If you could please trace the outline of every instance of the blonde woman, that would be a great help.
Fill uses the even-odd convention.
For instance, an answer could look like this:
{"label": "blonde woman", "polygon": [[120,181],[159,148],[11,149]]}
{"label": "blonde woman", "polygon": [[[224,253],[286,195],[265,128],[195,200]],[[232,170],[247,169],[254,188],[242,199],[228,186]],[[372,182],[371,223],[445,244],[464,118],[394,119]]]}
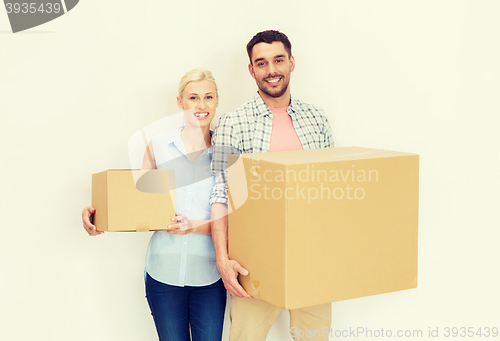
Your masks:
{"label": "blonde woman", "polygon": [[[145,270],[146,295],[160,340],[189,341],[191,329],[192,340],[207,341],[221,341],[226,298],[226,291],[216,266],[216,258],[210,230],[210,207],[209,200],[214,183],[210,168],[212,153],[210,124],[214,117],[218,102],[217,86],[210,71],[195,69],[186,73],[182,78],[179,85],[177,101],[179,107],[185,110],[185,124],[174,131],[153,137],[148,146],[143,161],[142,169],[174,169],[175,175],[176,216],[172,218],[171,231],[156,231],[151,238],[147,252]],[[101,234],[91,222],[91,217],[95,210],[91,207],[86,207],[82,213],[84,227],[90,236]]]}

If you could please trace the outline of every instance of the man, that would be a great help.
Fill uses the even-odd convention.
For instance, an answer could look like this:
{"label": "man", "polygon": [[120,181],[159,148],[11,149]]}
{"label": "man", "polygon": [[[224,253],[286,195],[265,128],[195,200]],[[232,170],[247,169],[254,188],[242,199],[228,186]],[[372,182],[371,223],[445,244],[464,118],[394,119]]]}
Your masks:
{"label": "man", "polygon": [[[264,341],[270,329],[281,309],[263,301],[251,298],[237,281],[237,274],[248,275],[248,271],[241,266],[237,261],[229,259],[227,244],[227,155],[237,153],[254,153],[275,151],[325,148],[333,147],[331,128],[322,110],[291,97],[289,84],[291,73],[295,67],[295,61],[292,55],[290,42],[284,33],[271,30],[257,33],[246,46],[250,61],[248,66],[251,76],[255,79],[259,90],[252,100],[244,104],[234,111],[223,115],[220,119],[213,138],[213,149],[212,172],[217,179],[210,201],[212,205],[212,236],[216,252],[217,266],[226,288],[232,295],[230,341]],[[290,310],[290,325],[298,330],[321,330],[325,327],[330,328],[331,320],[331,303],[299,309]],[[319,338],[307,338],[307,340],[314,340]]]}

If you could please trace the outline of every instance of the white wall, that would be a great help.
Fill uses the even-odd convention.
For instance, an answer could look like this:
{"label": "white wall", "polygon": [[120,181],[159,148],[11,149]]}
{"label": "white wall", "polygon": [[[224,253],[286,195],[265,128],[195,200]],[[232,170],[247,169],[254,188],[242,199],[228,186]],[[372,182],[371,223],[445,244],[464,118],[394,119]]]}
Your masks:
{"label": "white wall", "polygon": [[[438,328],[441,337],[445,327],[499,327],[498,265],[500,158],[499,116],[500,72],[500,5],[499,1],[399,1],[211,1],[82,1],[65,16],[23,33],[11,34],[6,13],[0,8],[0,207],[2,222],[0,245],[0,340],[88,340],[101,341],[155,340],[155,330],[144,295],[142,274],[149,233],[110,233],[94,238],[88,237],[81,225],[80,210],[90,203],[91,174],[110,168],[129,168],[127,139],[142,127],[178,110],[175,100],[177,82],[185,71],[198,66],[212,70],[220,88],[219,115],[250,99],[257,87],[247,71],[246,43],[258,31],[275,28],[286,33],[292,41],[296,64],[291,83],[293,96],[325,108],[333,127],[336,145],[384,148],[421,154],[419,246],[419,281],[417,289],[333,303],[333,328],[337,330],[365,327],[375,330],[423,330],[426,340],[429,328]],[[287,340],[287,315],[282,313],[267,340]],[[224,337],[227,341],[228,320]]]}

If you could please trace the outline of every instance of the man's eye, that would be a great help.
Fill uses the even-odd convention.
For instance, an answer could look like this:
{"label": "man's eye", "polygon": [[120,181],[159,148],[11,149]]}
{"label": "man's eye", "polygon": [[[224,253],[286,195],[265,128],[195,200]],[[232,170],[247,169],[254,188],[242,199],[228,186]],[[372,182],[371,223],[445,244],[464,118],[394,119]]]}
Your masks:
{"label": "man's eye", "polygon": [[261,66],[262,66],[266,63],[263,62],[260,62],[256,65]]}
{"label": "man's eye", "polygon": [[279,63],[283,62],[283,59],[280,59],[276,60],[277,63]]}

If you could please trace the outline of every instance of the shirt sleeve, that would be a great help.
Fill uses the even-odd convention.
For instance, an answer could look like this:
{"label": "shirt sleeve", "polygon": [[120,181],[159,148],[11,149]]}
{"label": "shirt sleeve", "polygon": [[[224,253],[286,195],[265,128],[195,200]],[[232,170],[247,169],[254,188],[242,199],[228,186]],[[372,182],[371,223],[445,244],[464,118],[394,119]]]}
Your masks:
{"label": "shirt sleeve", "polygon": [[334,148],[334,144],[333,137],[332,129],[326,116],[323,110],[321,110],[321,112],[324,122],[323,127],[323,135],[324,137],[323,144],[322,148]]}
{"label": "shirt sleeve", "polygon": [[211,168],[215,181],[210,200],[209,199],[210,204],[219,203],[228,204],[228,174],[227,170],[228,166],[228,155],[239,155],[238,141],[235,137],[233,126],[232,126],[229,114],[227,114],[221,117],[215,130],[212,141],[213,149]]}

